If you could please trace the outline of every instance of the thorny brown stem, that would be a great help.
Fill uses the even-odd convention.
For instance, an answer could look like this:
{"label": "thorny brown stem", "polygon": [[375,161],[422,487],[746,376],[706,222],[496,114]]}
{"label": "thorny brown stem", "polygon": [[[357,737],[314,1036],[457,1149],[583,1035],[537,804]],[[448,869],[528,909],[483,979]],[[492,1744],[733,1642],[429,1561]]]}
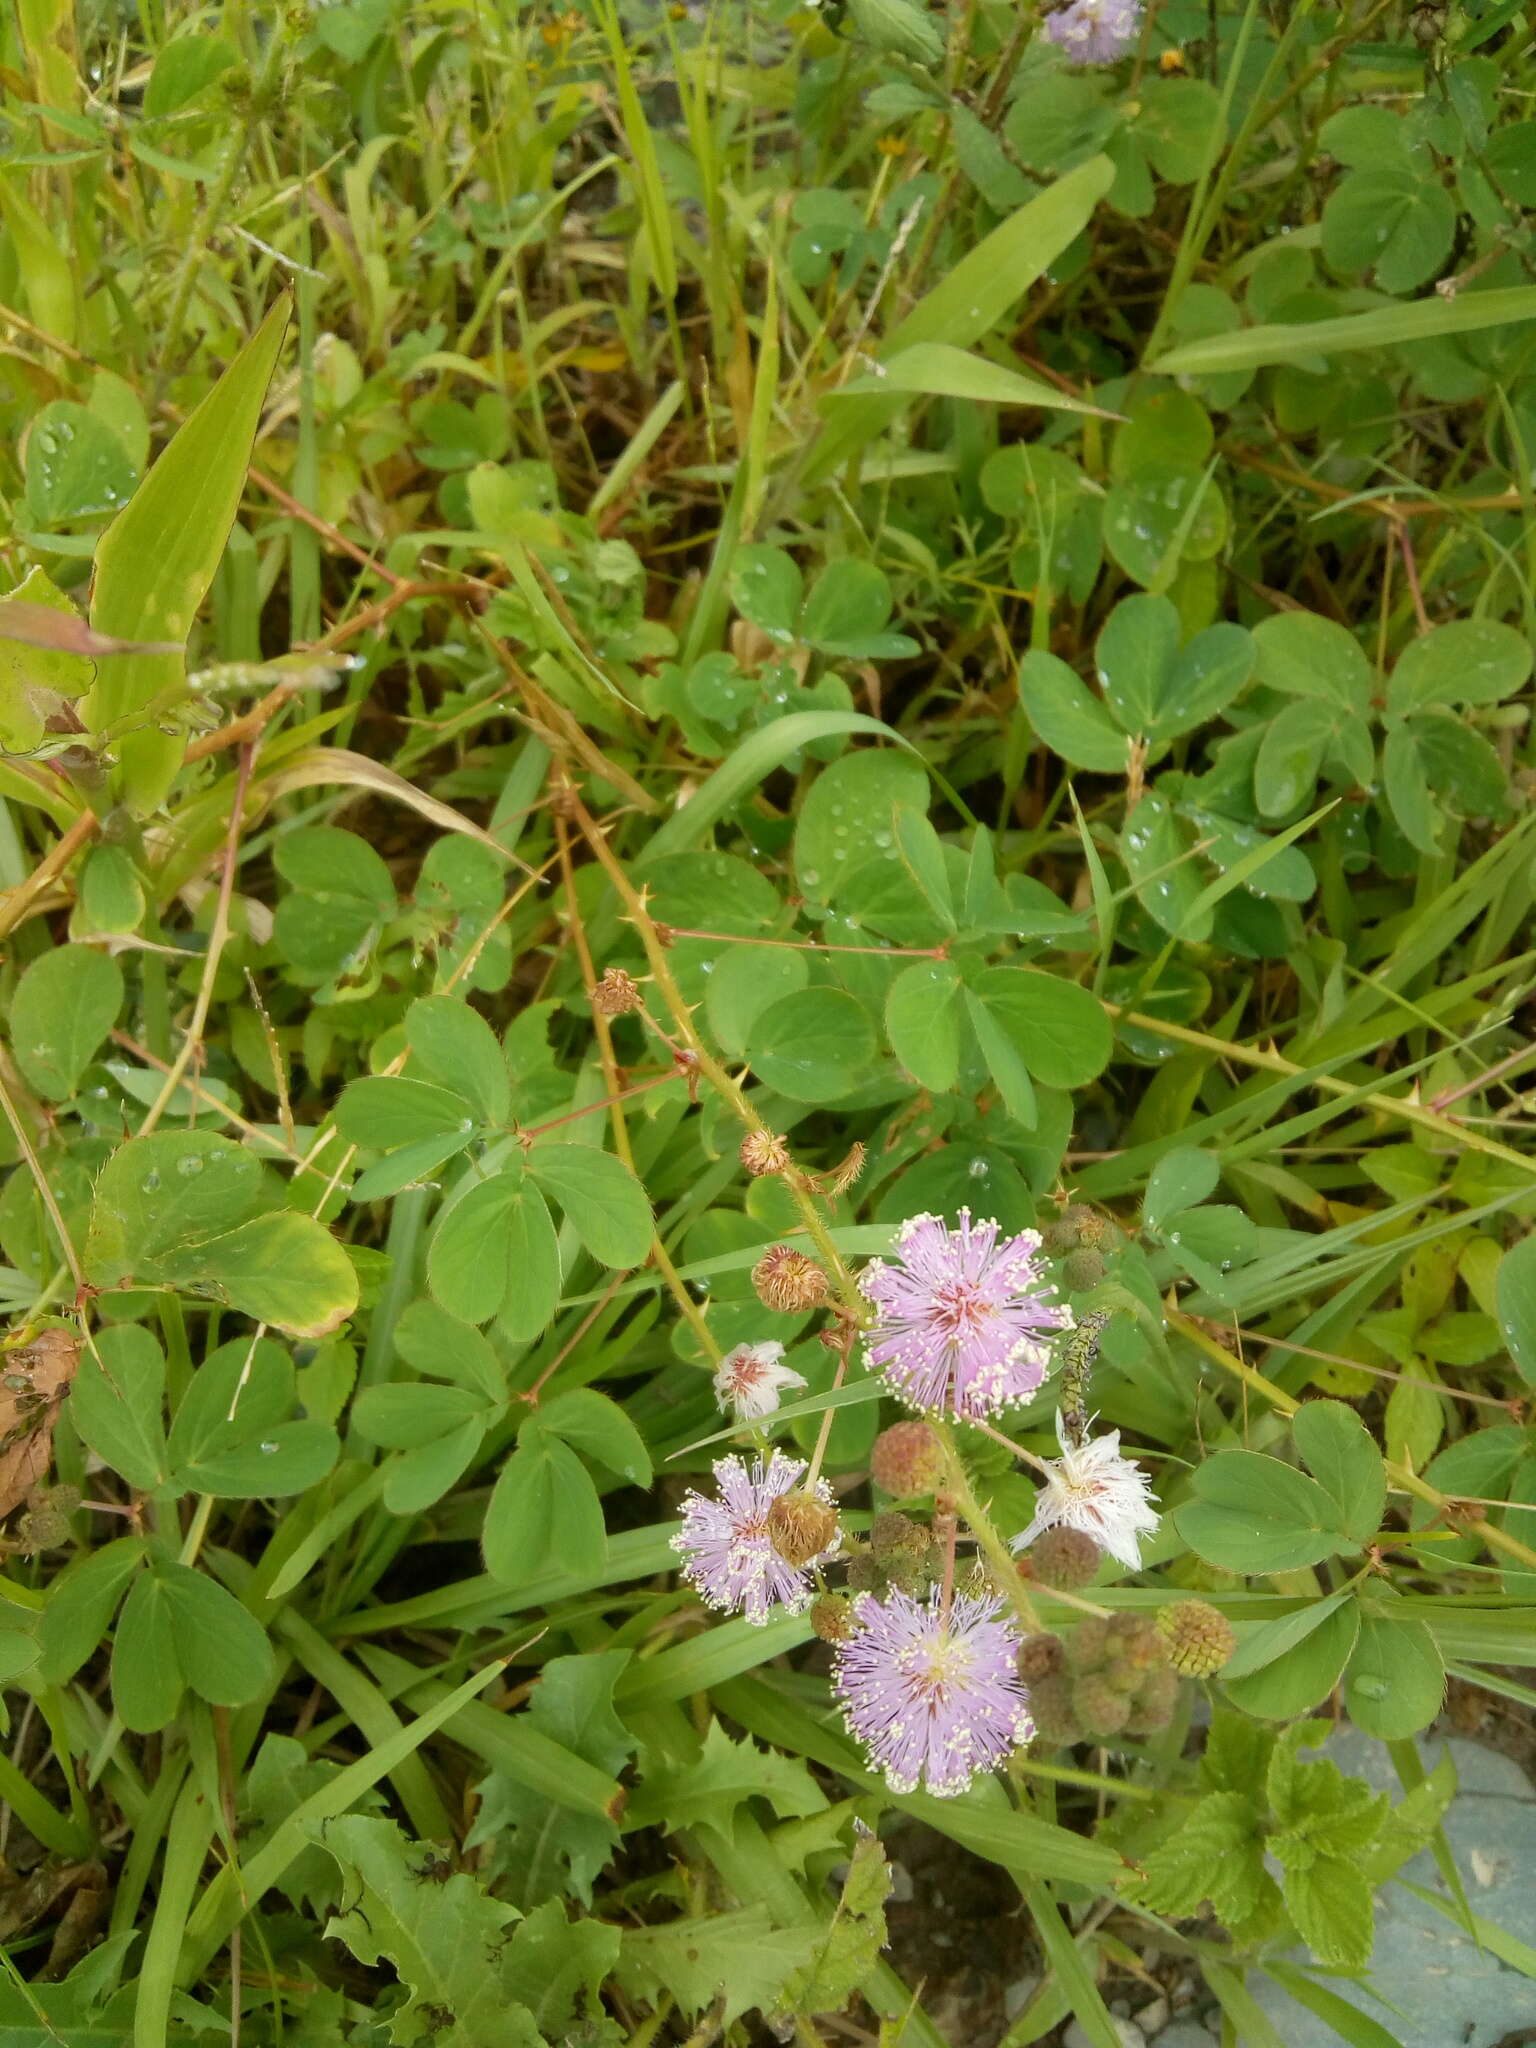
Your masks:
{"label": "thorny brown stem", "polygon": [[[567,824],[557,804],[552,812],[560,867],[567,900],[569,927],[586,987],[593,987],[597,978],[577,895]],[[592,1015],[604,1074],[616,1154],[633,1172],[633,1154],[623,1109],[619,1066],[614,1051],[610,1022],[596,1009]],[[706,1357],[717,1366],[722,1355],[705,1318],[693,1301],[657,1231],[653,1230],[651,1257],[680,1310],[701,1343]]]}

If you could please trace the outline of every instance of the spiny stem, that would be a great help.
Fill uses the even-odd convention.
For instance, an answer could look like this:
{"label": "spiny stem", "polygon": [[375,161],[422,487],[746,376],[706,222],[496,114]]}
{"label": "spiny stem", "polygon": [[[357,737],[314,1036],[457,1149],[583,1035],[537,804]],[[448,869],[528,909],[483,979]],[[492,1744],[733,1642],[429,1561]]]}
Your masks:
{"label": "spiny stem", "polygon": [[[580,827],[598,861],[608,875],[642,941],[653,979],[682,1042],[695,1057],[698,1074],[723,1098],[747,1129],[766,1138],[774,1137],[741,1088],[710,1051],[693,1024],[691,1012],[678,987],[655,923],[643,900],[574,789],[567,786],[560,799]],[[804,1176],[794,1170],[782,1176],[811,1239],[835,1279],[846,1309],[860,1328],[869,1320],[869,1308],[836,1246]]]}
{"label": "spiny stem", "polygon": [[955,1445],[951,1426],[933,1419],[932,1425],[942,1447],[946,1462],[945,1490],[953,1496],[958,1514],[966,1524],[989,1563],[998,1592],[1014,1607],[1030,1633],[1039,1632],[1042,1625],[1021,1579],[1014,1558],[975,1495]]}

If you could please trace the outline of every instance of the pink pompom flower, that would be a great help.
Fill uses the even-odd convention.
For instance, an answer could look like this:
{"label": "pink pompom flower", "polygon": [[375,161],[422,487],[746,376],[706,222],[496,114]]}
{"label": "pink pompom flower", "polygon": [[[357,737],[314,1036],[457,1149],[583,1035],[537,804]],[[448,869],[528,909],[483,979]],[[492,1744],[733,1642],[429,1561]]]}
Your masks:
{"label": "pink pompom flower", "polygon": [[[710,1607],[740,1612],[750,1624],[765,1625],[775,1605],[798,1612],[808,1605],[813,1593],[812,1569],[835,1553],[841,1538],[836,1534],[826,1550],[801,1565],[791,1565],[775,1550],[768,1533],[768,1519],[776,1501],[796,1488],[806,1470],[805,1462],[774,1451],[766,1463],[757,1458],[750,1467],[739,1457],[725,1457],[713,1465],[719,1496],[713,1500],[693,1490],[684,1499],[682,1525],[671,1544],[683,1559],[682,1572]],[[819,1480],[814,1495],[828,1507],[834,1505],[830,1488]]]}
{"label": "pink pompom flower", "polygon": [[996,1598],[955,1595],[946,1609],[937,1589],[923,1602],[895,1589],[882,1600],[862,1593],[852,1605],[853,1632],[836,1648],[834,1684],[848,1726],[895,1791],[906,1794],[920,1787],[941,1798],[962,1793],[979,1773],[993,1769],[1035,1730],[1017,1670],[1020,1635]]}
{"label": "pink pompom flower", "polygon": [[1046,38],[1061,47],[1072,62],[1085,66],[1114,62],[1129,50],[1139,34],[1141,10],[1138,0],[1075,0],[1048,16],[1043,25]]}
{"label": "pink pompom flower", "polygon": [[958,1228],[952,1230],[937,1216],[922,1213],[905,1221],[897,1236],[895,1262],[872,1261],[861,1277],[859,1287],[878,1313],[866,1339],[866,1360],[910,1406],[968,1421],[984,1420],[1035,1393],[1050,1364],[1052,1339],[1074,1326],[1070,1309],[1056,1299],[1041,1254],[1041,1237],[1031,1229],[1003,1239],[995,1221],[973,1222],[968,1209],[960,1209]]}

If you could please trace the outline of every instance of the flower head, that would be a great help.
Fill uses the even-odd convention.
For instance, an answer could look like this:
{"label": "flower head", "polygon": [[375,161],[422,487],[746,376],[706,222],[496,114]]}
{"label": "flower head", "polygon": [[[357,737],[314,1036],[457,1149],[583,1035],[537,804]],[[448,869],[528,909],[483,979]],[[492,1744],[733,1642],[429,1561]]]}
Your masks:
{"label": "flower head", "polygon": [[787,1244],[778,1244],[766,1251],[752,1269],[751,1281],[760,1301],[767,1307],[780,1313],[801,1314],[820,1305],[828,1295],[828,1276],[813,1258]]}
{"label": "flower head", "polygon": [[[713,1465],[719,1497],[711,1500],[695,1491],[685,1496],[682,1525],[671,1545],[683,1559],[682,1572],[709,1606],[740,1612],[749,1623],[764,1625],[774,1604],[802,1610],[812,1598],[811,1566],[834,1553],[840,1539],[836,1532],[826,1550],[800,1567],[789,1564],[772,1545],[767,1524],[775,1502],[794,1489],[806,1470],[804,1462],[775,1451],[766,1463],[757,1458],[749,1468],[741,1458],[725,1457]],[[829,1508],[833,1502],[829,1487],[819,1481],[815,1493]]]}
{"label": "flower head", "polygon": [[949,1796],[963,1792],[977,1774],[993,1768],[1018,1744],[1034,1734],[1026,1694],[1016,1674],[1020,1637],[995,1598],[954,1596],[946,1614],[938,1591],[924,1603],[894,1589],[882,1601],[864,1593],[853,1602],[853,1632],[835,1648],[834,1686],[849,1727],[897,1793],[910,1792],[921,1783],[932,1795]]}
{"label": "flower head", "polygon": [[1070,1441],[1058,1418],[1057,1428],[1063,1456],[1048,1463],[1031,1524],[1012,1542],[1017,1552],[1046,1530],[1061,1526],[1087,1534],[1104,1550],[1130,1570],[1140,1569],[1140,1537],[1155,1531],[1161,1518],[1152,1506],[1148,1478],[1137,1464],[1119,1455],[1120,1431],[1077,1444]]}
{"label": "flower head", "polygon": [[952,1231],[939,1217],[923,1214],[908,1219],[897,1234],[898,1263],[872,1261],[860,1279],[861,1290],[879,1312],[867,1340],[866,1359],[910,1406],[980,1421],[1034,1393],[1045,1377],[1053,1335],[1073,1328],[1072,1312],[1054,1298],[1040,1255],[1041,1237],[1032,1229],[1004,1239],[994,1221],[973,1223],[968,1209],[960,1209],[958,1228]]}
{"label": "flower head", "polygon": [[733,1411],[738,1419],[746,1421],[760,1420],[778,1409],[782,1390],[787,1387],[803,1388],[808,1384],[801,1375],[782,1364],[785,1346],[774,1341],[738,1345],[725,1355],[713,1379],[717,1400],[722,1409]]}
{"label": "flower head", "polygon": [[1047,17],[1043,25],[1046,37],[1065,51],[1070,61],[1081,65],[1111,63],[1127,52],[1139,32],[1141,8],[1138,0],[1073,0]]}

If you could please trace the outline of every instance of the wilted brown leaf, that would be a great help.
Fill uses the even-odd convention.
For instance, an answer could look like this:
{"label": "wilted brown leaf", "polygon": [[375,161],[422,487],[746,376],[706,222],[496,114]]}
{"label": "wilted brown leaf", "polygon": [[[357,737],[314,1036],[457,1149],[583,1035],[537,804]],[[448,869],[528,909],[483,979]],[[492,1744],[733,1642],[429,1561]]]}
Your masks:
{"label": "wilted brown leaf", "polygon": [[15,600],[0,600],[0,638],[52,651],[66,653],[92,659],[121,654],[181,653],[180,642],[142,642],[123,640],[96,632],[81,617],[45,605]]}
{"label": "wilted brown leaf", "polygon": [[55,1327],[42,1330],[30,1344],[0,1353],[0,1519],[25,1500],[46,1474],[50,1465],[53,1430],[59,1407],[76,1371],[79,1343],[67,1330]]}

